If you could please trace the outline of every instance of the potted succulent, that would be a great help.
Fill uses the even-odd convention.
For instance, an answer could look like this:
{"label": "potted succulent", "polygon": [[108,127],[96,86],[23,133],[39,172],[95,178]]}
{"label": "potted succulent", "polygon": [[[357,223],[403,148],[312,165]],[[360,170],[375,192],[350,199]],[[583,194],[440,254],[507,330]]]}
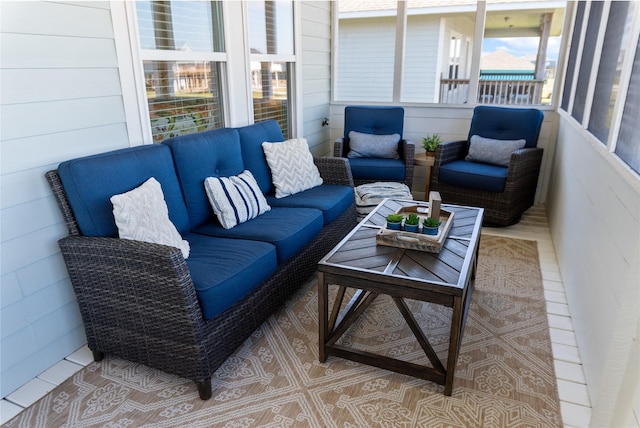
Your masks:
{"label": "potted succulent", "polygon": [[410,213],[405,219],[404,226],[405,224],[405,231],[410,232],[417,233],[419,228],[419,224],[420,220],[417,214],[413,213]]}
{"label": "potted succulent", "polygon": [[423,233],[429,235],[437,235],[440,223],[441,222],[437,219],[431,217],[427,218],[423,221]]}
{"label": "potted succulent", "polygon": [[441,142],[441,140],[438,134],[433,134],[423,138],[422,143],[423,147],[425,150],[427,156],[435,156],[435,151],[437,147]]}
{"label": "potted succulent", "polygon": [[401,230],[402,221],[404,217],[400,214],[396,213],[391,213],[393,214],[389,214],[386,218],[387,224],[387,229],[392,230]]}

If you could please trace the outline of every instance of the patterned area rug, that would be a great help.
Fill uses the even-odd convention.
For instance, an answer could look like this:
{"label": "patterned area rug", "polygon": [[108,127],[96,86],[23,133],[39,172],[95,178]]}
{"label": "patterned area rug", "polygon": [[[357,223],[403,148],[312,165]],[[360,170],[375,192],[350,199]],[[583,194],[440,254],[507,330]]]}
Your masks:
{"label": "patterned area rug", "polygon": [[[536,242],[483,235],[476,283],[458,362],[452,397],[442,395],[443,387],[426,381],[333,357],[323,364],[318,361],[318,332],[316,279],[312,277],[291,300],[259,328],[214,375],[212,400],[200,401],[193,382],[109,356],[99,363],[92,363],[8,423],[6,427],[276,427],[562,427]],[[388,355],[423,363],[427,361],[392,301],[382,297],[376,300],[344,340]],[[446,356],[450,310],[420,302],[409,301],[410,307],[439,355]]]}

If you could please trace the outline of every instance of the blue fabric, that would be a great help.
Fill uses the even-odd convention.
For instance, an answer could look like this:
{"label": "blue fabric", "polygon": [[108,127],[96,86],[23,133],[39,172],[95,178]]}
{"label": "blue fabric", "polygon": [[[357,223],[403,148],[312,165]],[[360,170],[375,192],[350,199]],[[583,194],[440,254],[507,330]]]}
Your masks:
{"label": "blue fabric", "polygon": [[186,260],[204,317],[208,319],[220,314],[230,307],[264,281],[275,271],[277,264],[276,250],[274,246],[265,242],[234,239],[219,238],[191,233],[185,237],[190,245],[190,257]]}
{"label": "blue fabric", "polygon": [[189,218],[169,148],[161,145],[143,145],[65,161],[58,166],[58,173],[82,234],[86,236],[117,237],[118,231],[113,214],[113,207],[110,201],[111,196],[129,191],[138,187],[153,176],[161,185],[169,213],[170,219],[182,235],[187,234],[190,229]]}
{"label": "blue fabric", "polygon": [[366,134],[383,135],[399,134],[402,141],[404,117],[404,111],[403,107],[372,106],[345,106],[344,121],[345,125],[344,130],[344,137],[345,150],[343,156],[349,152],[349,132],[354,131]]}
{"label": "blue fabric", "polygon": [[238,128],[240,140],[243,161],[246,169],[251,171],[264,194],[272,194],[274,191],[271,175],[262,146],[262,142],[280,142],[285,141],[279,125],[275,120],[269,120]]}
{"label": "blue fabric", "polygon": [[444,165],[441,165],[438,178],[440,182],[452,185],[483,190],[500,193],[504,191],[508,169],[507,167],[458,160]]}
{"label": "blue fabric", "polygon": [[279,263],[285,261],[294,255],[317,235],[323,228],[323,216],[321,211],[310,208],[286,208],[276,207],[258,217],[229,229],[224,229],[217,221],[198,227],[195,232],[206,235],[230,238],[245,239],[267,242],[276,246],[277,255]]}
{"label": "blue fabric", "polygon": [[167,140],[162,143],[171,148],[180,181],[182,187],[190,221],[193,228],[211,221],[217,221],[207,198],[204,186],[204,180],[209,177],[226,177],[240,174],[244,169],[240,148],[240,144],[238,130],[225,128],[177,137]]}
{"label": "blue fabric", "polygon": [[352,173],[354,179],[361,179],[385,181],[404,181],[405,175],[405,163],[400,159],[365,158],[350,158],[349,161]]}
{"label": "blue fabric", "polygon": [[349,186],[328,184],[324,184],[305,191],[282,198],[276,198],[273,196],[267,196],[267,202],[272,207],[289,207],[312,208],[318,209],[322,211],[325,225],[329,224],[344,212],[354,201],[354,193],[353,188]]}
{"label": "blue fabric", "polygon": [[536,147],[542,122],[544,116],[541,110],[533,109],[526,109],[488,106],[476,106],[474,111],[467,141],[469,141],[473,135],[478,135],[482,137],[501,140],[513,140],[526,139],[525,148],[529,148]]}

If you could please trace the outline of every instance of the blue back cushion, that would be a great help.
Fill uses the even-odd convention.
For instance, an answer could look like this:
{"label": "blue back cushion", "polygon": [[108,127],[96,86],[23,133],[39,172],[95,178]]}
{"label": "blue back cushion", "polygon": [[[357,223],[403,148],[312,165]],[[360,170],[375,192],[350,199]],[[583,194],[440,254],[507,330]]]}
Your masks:
{"label": "blue back cushion", "polygon": [[348,137],[350,130],[367,134],[380,135],[389,135],[397,133],[402,137],[403,133],[404,113],[403,107],[369,106],[347,106],[345,109],[345,125],[344,127],[345,155],[348,151]]}
{"label": "blue back cushion", "polygon": [[143,145],[71,160],[61,163],[58,168],[59,175],[82,234],[86,236],[117,237],[118,233],[113,214],[113,207],[110,201],[111,196],[129,191],[139,186],[153,176],[161,185],[171,220],[182,235],[189,233],[190,227],[187,212],[169,148],[161,145]]}
{"label": "blue back cushion", "polygon": [[274,191],[271,178],[271,172],[268,166],[262,147],[262,142],[278,142],[285,141],[278,122],[274,120],[269,120],[238,128],[242,150],[242,157],[244,162],[245,168],[251,171],[264,194],[270,194]]}
{"label": "blue back cushion", "polygon": [[209,221],[217,221],[207,198],[204,186],[204,180],[209,177],[224,177],[236,175],[242,172],[244,168],[240,150],[239,135],[236,129],[224,128],[176,137],[162,142],[171,149],[180,181],[183,190],[189,218],[193,229]]}
{"label": "blue back cushion", "polygon": [[467,141],[469,141],[473,135],[477,135],[487,138],[503,140],[511,140],[526,139],[525,147],[528,148],[536,147],[543,118],[542,111],[535,109],[522,109],[487,106],[476,106],[474,112]]}

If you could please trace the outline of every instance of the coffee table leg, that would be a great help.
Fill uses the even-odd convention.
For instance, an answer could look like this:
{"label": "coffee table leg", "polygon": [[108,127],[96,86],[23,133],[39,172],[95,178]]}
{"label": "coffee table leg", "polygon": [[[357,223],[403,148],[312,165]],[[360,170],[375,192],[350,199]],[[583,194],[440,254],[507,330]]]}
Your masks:
{"label": "coffee table leg", "polygon": [[450,339],[444,389],[444,395],[451,396],[452,392],[456,365],[458,356],[463,317],[464,303],[462,297],[455,297],[454,302],[451,325]]}
{"label": "coffee table leg", "polygon": [[328,337],[328,286],[325,282],[324,274],[322,272],[318,272],[318,308],[319,330],[319,362],[325,362],[327,358],[325,351],[326,338]]}

